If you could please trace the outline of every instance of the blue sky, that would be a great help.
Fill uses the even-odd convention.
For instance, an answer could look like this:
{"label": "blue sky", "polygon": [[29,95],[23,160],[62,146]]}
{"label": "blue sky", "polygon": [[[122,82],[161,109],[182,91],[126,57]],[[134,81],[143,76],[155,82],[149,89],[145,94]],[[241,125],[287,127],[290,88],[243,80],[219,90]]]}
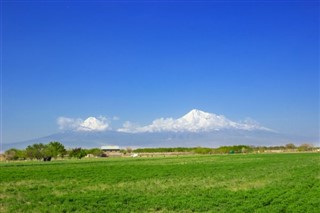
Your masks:
{"label": "blue sky", "polygon": [[194,108],[223,115],[237,122],[249,117],[265,126],[283,133],[319,138],[319,1],[253,2],[244,1],[214,2],[207,1],[199,2],[144,2],[140,1],[119,3],[104,1],[55,1],[2,1],[2,142],[7,143],[40,137],[59,131],[57,121],[60,116],[85,119],[90,116],[103,116],[111,121],[114,116],[120,118],[110,124],[115,128],[119,127],[126,121],[133,121],[145,126],[156,118],[165,117],[178,118]]}

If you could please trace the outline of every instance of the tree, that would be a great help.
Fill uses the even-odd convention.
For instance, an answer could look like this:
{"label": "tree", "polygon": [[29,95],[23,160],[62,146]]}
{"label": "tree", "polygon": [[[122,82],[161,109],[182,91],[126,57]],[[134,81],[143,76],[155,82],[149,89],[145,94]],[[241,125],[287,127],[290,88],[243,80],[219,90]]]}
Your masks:
{"label": "tree", "polygon": [[87,150],[86,154],[91,154],[97,157],[97,156],[101,156],[103,153],[104,152],[100,149],[98,148],[95,148]]}
{"label": "tree", "polygon": [[132,151],[133,151],[131,147],[127,147],[126,150],[127,153],[132,153]]}
{"label": "tree", "polygon": [[296,147],[293,143],[289,143],[285,145],[285,148],[289,150],[293,150],[297,148]]}
{"label": "tree", "polygon": [[208,154],[212,152],[212,149],[210,148],[200,147],[196,147],[193,152],[197,154]]}
{"label": "tree", "polygon": [[248,151],[246,147],[242,147],[241,149],[241,153],[247,153]]}
{"label": "tree", "polygon": [[265,151],[266,149],[267,151],[267,147],[261,146],[260,146],[255,149],[257,149],[259,153],[264,153]]}
{"label": "tree", "polygon": [[313,147],[313,145],[312,144],[304,143],[305,144],[301,144],[298,148],[298,151],[311,151]]}
{"label": "tree", "polygon": [[63,145],[59,142],[58,142],[54,141],[56,142],[51,142],[48,144],[42,144],[42,143],[30,145],[26,148],[25,155],[27,157],[31,159],[38,159],[38,160],[46,158],[50,158],[50,160],[53,156],[55,158],[59,156],[62,157],[66,154],[66,151]]}
{"label": "tree", "polygon": [[61,142],[53,141],[55,142],[51,142],[47,145],[46,150],[46,155],[51,157],[58,158],[56,157],[61,157],[63,158],[66,153],[66,150],[63,144],[59,143]]}
{"label": "tree", "polygon": [[74,157],[80,159],[87,155],[86,151],[84,149],[80,148],[74,148],[76,149],[72,149],[69,154],[69,157]]}
{"label": "tree", "polygon": [[13,148],[11,149],[10,149],[6,151],[5,152],[5,156],[6,160],[14,160],[25,159],[26,157],[25,155],[25,151],[23,150],[21,150]]}
{"label": "tree", "polygon": [[26,149],[26,156],[31,159],[37,159],[39,160],[45,157],[46,157],[47,154],[46,145],[45,145],[41,143],[37,144],[29,145]]}

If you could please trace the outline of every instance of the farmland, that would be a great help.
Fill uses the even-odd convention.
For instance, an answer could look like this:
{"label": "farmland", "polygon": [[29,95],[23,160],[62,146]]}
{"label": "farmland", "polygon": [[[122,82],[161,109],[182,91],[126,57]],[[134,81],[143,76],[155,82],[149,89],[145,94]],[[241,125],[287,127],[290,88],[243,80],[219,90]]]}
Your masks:
{"label": "farmland", "polygon": [[50,162],[36,161],[1,163],[0,184],[0,212],[318,212],[320,208],[320,157],[318,153],[296,153],[294,154],[245,154],[223,155],[200,155],[141,158],[116,158],[69,160],[58,160]]}

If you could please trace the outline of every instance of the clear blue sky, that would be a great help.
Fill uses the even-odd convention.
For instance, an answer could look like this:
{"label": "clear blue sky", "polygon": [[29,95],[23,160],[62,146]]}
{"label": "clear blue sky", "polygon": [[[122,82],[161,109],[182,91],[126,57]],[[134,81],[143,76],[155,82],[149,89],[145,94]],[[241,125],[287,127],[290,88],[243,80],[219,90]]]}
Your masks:
{"label": "clear blue sky", "polygon": [[59,116],[84,119],[90,116],[120,117],[119,121],[113,121],[112,125],[119,126],[127,120],[137,122],[144,125],[159,117],[179,117],[194,108],[222,115],[236,121],[249,117],[259,122],[264,126],[285,133],[315,137],[319,137],[319,2],[315,1],[227,2],[148,2],[136,1],[132,3],[127,2],[89,1],[49,1],[13,1],[2,1],[2,125],[2,139],[5,143],[41,137],[59,131],[56,122]]}

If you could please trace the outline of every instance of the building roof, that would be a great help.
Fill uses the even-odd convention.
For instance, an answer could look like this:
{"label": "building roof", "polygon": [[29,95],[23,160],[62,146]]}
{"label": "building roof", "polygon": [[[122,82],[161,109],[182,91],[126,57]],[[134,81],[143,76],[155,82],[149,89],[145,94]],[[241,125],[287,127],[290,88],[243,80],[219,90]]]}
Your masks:
{"label": "building roof", "polygon": [[101,149],[104,150],[118,150],[121,148],[118,146],[101,146]]}

